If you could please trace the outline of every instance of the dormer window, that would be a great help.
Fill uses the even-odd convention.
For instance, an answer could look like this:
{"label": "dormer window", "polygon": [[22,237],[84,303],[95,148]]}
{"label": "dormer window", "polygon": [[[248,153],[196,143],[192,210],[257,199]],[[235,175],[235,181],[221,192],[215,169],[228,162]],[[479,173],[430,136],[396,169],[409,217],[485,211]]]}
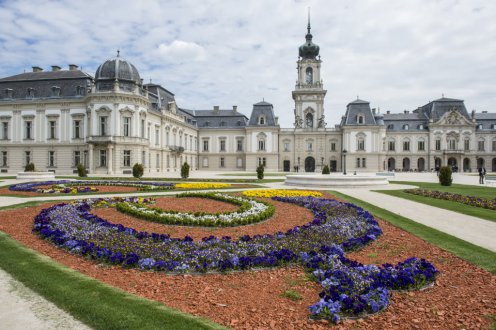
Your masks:
{"label": "dormer window", "polygon": [[77,96],[81,96],[84,95],[84,87],[82,86],[77,86],[76,89],[76,94]]}
{"label": "dormer window", "polygon": [[390,130],[394,129],[394,125],[393,124],[389,124],[387,127],[387,129],[392,129]]}
{"label": "dormer window", "polygon": [[221,121],[220,124],[221,127],[226,126],[226,122],[225,121]]}
{"label": "dormer window", "polygon": [[57,86],[52,86],[51,91],[52,89],[52,96],[55,97],[59,97],[60,95],[61,88]]}
{"label": "dormer window", "polygon": [[478,124],[477,127],[478,130],[481,130],[483,128],[482,125],[483,124]]}
{"label": "dormer window", "polygon": [[6,98],[10,98],[9,99],[13,98],[13,89],[7,88],[6,87],[5,92]]}
{"label": "dormer window", "polygon": [[28,88],[27,91],[27,97],[29,98],[33,98],[35,93],[35,90],[32,88]]}
{"label": "dormer window", "polygon": [[358,114],[356,118],[357,125],[358,124],[364,124],[365,120],[364,115],[362,114]]}
{"label": "dormer window", "polygon": [[423,124],[419,124],[418,127],[419,130],[423,130],[424,128]]}
{"label": "dormer window", "polygon": [[266,121],[264,116],[260,116],[258,121],[259,125],[265,125]]}
{"label": "dormer window", "polygon": [[409,125],[408,124],[404,124],[403,127],[404,130],[408,130],[409,129]]}
{"label": "dormer window", "polygon": [[207,120],[204,124],[204,127],[209,127],[210,126],[210,122],[208,121]]}
{"label": "dormer window", "polygon": [[241,122],[239,119],[236,124],[237,126],[241,126]]}

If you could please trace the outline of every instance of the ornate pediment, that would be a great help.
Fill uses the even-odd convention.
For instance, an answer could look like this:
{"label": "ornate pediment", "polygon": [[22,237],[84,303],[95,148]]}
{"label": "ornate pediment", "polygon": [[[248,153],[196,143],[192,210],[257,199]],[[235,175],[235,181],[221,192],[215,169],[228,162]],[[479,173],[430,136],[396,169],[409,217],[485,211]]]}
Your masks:
{"label": "ornate pediment", "polygon": [[449,111],[443,115],[437,123],[437,124],[441,125],[458,126],[473,125],[473,123],[472,123],[468,120],[454,108]]}

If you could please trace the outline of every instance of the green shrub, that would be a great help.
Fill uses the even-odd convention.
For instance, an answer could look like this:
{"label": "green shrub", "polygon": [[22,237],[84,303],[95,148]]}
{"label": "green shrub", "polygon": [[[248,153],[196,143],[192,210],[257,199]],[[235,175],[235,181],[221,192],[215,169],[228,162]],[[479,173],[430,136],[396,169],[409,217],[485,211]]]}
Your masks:
{"label": "green shrub", "polygon": [[27,172],[34,172],[36,171],[34,163],[28,163],[25,167],[24,171]]}
{"label": "green shrub", "polygon": [[141,178],[143,176],[144,172],[144,168],[142,164],[137,163],[133,165],[133,177],[137,178]]}
{"label": "green shrub", "polygon": [[450,186],[452,183],[452,170],[450,166],[444,166],[440,168],[439,177],[439,181],[441,185],[446,186]]}
{"label": "green shrub", "polygon": [[87,171],[84,165],[82,164],[78,164],[77,167],[78,176],[81,177],[86,177],[87,175]]}
{"label": "green shrub", "polygon": [[322,174],[330,174],[330,169],[328,165],[325,165],[322,170]]}
{"label": "green shrub", "polygon": [[181,178],[183,179],[187,179],[189,177],[190,167],[188,163],[186,162],[185,161],[181,168]]}
{"label": "green shrub", "polygon": [[257,173],[257,177],[260,181],[261,180],[264,178],[264,166],[265,165],[261,164],[257,167],[256,171]]}

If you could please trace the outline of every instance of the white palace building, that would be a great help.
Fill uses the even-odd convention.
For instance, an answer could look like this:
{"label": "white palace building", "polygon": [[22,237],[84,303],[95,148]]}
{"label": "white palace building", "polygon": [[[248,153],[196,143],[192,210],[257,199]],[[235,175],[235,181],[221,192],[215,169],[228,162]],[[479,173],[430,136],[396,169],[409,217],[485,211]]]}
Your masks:
{"label": "white palace building", "polygon": [[23,170],[26,164],[32,162],[38,170],[53,171],[57,174],[73,174],[79,163],[83,163],[91,174],[130,174],[134,163],[143,163],[147,173],[162,173],[179,171],[182,162],[188,162],[193,170],[240,171],[254,171],[258,164],[264,163],[267,171],[294,171],[309,172],[320,171],[326,163],[332,171],[342,171],[344,160],[348,171],[430,171],[441,165],[451,165],[461,171],[474,171],[482,165],[489,171],[496,172],[496,113],[467,111],[463,99],[440,98],[410,111],[399,113],[383,113],[371,108],[369,102],[357,99],[347,105],[340,123],[328,129],[324,113],[326,92],[320,72],[322,63],[317,45],[313,43],[309,23],[305,42],[299,49],[297,82],[292,94],[295,103],[293,128],[280,128],[272,104],[265,102],[255,103],[249,117],[238,111],[236,105],[230,109],[188,110],[177,105],[173,93],[158,84],[144,84],[136,67],[118,55],[100,65],[93,76],[78,69],[77,65],[69,65],[68,70],[54,65],[49,72],[34,66],[32,71],[0,79],[0,172],[13,174]]}

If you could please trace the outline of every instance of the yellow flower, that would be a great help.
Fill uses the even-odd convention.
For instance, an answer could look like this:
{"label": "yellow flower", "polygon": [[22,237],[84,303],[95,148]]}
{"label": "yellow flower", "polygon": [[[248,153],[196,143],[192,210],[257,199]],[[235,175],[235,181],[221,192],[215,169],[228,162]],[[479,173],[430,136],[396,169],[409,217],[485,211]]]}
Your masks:
{"label": "yellow flower", "polygon": [[277,189],[261,189],[259,190],[248,190],[243,192],[242,195],[249,197],[264,197],[268,198],[273,197],[292,197],[305,196],[320,197],[324,195],[319,192],[315,191],[301,190]]}
{"label": "yellow flower", "polygon": [[174,188],[183,189],[211,189],[226,188],[231,186],[231,184],[225,183],[177,183]]}

